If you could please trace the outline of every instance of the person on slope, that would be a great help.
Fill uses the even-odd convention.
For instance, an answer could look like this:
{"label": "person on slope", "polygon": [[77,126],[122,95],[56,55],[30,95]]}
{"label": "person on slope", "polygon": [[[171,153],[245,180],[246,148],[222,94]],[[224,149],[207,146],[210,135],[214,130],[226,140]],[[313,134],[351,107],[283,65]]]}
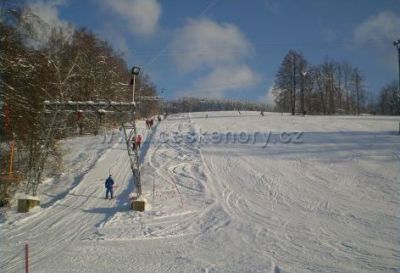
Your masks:
{"label": "person on slope", "polygon": [[145,122],[146,124],[147,129],[150,129],[150,122],[149,118],[146,118]]}
{"label": "person on slope", "polygon": [[131,140],[132,142],[132,150],[135,151],[136,149],[136,139],[134,135]]}
{"label": "person on slope", "polygon": [[140,149],[141,144],[142,140],[142,136],[141,135],[137,135],[135,139],[136,148]]}
{"label": "person on slope", "polygon": [[113,190],[114,180],[112,179],[112,175],[110,174],[108,178],[107,178],[105,182],[106,194],[106,199],[108,199],[108,195],[110,192],[111,198],[112,200],[113,196]]}

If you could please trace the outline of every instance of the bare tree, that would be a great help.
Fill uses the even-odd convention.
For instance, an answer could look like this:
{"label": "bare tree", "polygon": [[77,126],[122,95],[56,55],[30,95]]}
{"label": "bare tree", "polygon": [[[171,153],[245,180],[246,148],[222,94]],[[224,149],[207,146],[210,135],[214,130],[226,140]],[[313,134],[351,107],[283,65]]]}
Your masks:
{"label": "bare tree", "polygon": [[349,89],[350,89],[349,85],[352,72],[354,68],[353,69],[352,65],[347,62],[343,62],[341,65],[342,68],[341,71],[343,75],[343,86],[345,94],[345,103],[346,101],[345,108],[346,112],[349,113],[352,111],[351,100],[350,93]]}
{"label": "bare tree", "polygon": [[[290,111],[294,115],[297,110],[297,93],[300,92],[300,100],[301,110],[304,111],[304,77],[303,73],[306,69],[308,65],[302,54],[295,51],[291,50],[286,55],[277,73],[273,89],[273,93],[275,96],[275,100],[277,107],[283,111]],[[300,87],[298,84],[300,81]]]}
{"label": "bare tree", "polygon": [[351,76],[352,95],[355,100],[356,104],[356,114],[358,115],[360,114],[361,106],[363,106],[363,104],[365,96],[365,90],[363,84],[364,79],[360,72],[358,68],[355,68],[352,73]]}
{"label": "bare tree", "polygon": [[398,85],[396,82],[392,82],[392,83],[387,85],[383,88],[380,90],[378,100],[378,105],[377,107],[380,114],[387,115],[400,115],[400,90],[398,90]]}

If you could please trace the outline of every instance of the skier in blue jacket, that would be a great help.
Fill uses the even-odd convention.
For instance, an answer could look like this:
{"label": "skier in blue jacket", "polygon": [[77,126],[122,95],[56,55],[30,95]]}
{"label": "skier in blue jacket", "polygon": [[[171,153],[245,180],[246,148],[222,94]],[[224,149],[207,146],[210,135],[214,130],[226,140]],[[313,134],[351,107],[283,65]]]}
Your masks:
{"label": "skier in blue jacket", "polygon": [[108,199],[108,195],[110,192],[111,198],[112,200],[113,196],[113,190],[114,180],[112,179],[112,175],[110,174],[108,178],[107,178],[105,182],[106,194],[106,199]]}

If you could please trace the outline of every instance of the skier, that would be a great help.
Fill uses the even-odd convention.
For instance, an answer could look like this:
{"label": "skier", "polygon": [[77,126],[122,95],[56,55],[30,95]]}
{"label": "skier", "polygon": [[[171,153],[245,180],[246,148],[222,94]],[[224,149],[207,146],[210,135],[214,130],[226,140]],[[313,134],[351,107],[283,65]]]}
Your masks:
{"label": "skier", "polygon": [[134,139],[136,139],[134,135],[131,140],[132,144],[132,150],[135,151],[136,149],[136,140]]}
{"label": "skier", "polygon": [[132,150],[136,150],[136,143],[134,140],[132,143]]}
{"label": "skier", "polygon": [[145,123],[146,121],[146,125],[147,129],[150,129],[152,125],[152,120],[151,120],[148,118],[147,117]]}
{"label": "skier", "polygon": [[113,196],[113,188],[114,182],[112,178],[112,177],[111,173],[108,178],[107,178],[105,182],[106,194],[106,199],[108,199],[108,195],[110,192],[111,198],[112,200]]}
{"label": "skier", "polygon": [[142,140],[142,136],[141,135],[137,135],[135,139],[135,141],[136,147],[140,149],[141,144]]}

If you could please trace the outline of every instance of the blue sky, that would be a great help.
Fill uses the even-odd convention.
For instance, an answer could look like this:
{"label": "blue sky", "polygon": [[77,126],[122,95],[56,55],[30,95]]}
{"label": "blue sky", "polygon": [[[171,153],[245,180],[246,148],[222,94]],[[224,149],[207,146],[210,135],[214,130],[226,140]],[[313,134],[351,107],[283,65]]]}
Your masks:
{"label": "blue sky", "polygon": [[128,65],[139,65],[148,74],[159,89],[164,88],[166,96],[171,99],[183,96],[218,97],[264,101],[270,101],[272,97],[267,95],[272,86],[275,74],[285,54],[291,49],[299,50],[313,64],[321,63],[326,57],[339,61],[346,60],[360,68],[366,79],[366,89],[375,94],[384,85],[397,79],[397,55],[392,41],[400,38],[400,0],[214,0],[66,0],[42,1],[27,1],[34,11],[51,23],[65,26],[68,21],[76,28],[85,27],[93,31],[123,53]]}

